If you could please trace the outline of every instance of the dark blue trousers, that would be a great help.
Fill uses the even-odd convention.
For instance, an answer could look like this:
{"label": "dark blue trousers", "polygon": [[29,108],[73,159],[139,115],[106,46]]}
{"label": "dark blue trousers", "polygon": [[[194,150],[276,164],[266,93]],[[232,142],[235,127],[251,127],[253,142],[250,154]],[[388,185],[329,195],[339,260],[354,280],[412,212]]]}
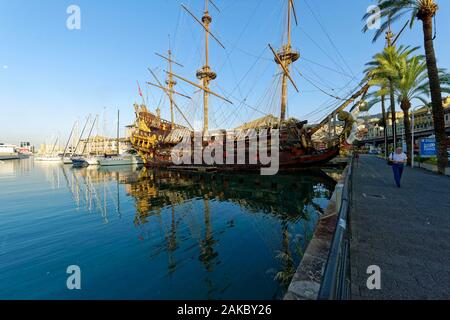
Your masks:
{"label": "dark blue trousers", "polygon": [[393,167],[394,178],[397,186],[400,187],[401,185],[401,180],[404,169],[404,165],[402,164],[393,164],[392,169]]}

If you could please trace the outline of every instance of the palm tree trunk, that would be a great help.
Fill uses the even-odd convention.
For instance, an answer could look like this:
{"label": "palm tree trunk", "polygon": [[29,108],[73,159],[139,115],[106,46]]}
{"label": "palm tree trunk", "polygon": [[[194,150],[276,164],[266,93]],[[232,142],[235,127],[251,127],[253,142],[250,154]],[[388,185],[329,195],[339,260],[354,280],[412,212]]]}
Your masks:
{"label": "palm tree trunk", "polygon": [[409,110],[411,106],[411,102],[407,99],[403,99],[401,103],[401,109],[403,110],[404,116],[404,123],[405,137],[407,148],[407,161],[408,165],[411,165],[412,161],[412,148],[413,148],[412,144],[411,127],[411,123],[409,115]]}
{"label": "palm tree trunk", "polygon": [[434,124],[438,163],[438,172],[441,174],[445,174],[445,169],[448,163],[447,144],[447,139],[445,131],[445,127],[444,112],[442,100],[441,88],[433,41],[433,27],[432,16],[421,17],[423,24],[423,28],[427,66],[430,86]]}
{"label": "palm tree trunk", "polygon": [[388,158],[387,135],[387,121],[385,105],[385,95],[381,96],[381,100],[382,116],[383,120],[384,138],[384,152],[386,160]]}
{"label": "palm tree trunk", "polygon": [[396,122],[395,100],[394,86],[393,81],[390,77],[389,79],[390,93],[390,105],[391,113],[392,127],[393,147],[393,151],[395,150],[397,141]]}

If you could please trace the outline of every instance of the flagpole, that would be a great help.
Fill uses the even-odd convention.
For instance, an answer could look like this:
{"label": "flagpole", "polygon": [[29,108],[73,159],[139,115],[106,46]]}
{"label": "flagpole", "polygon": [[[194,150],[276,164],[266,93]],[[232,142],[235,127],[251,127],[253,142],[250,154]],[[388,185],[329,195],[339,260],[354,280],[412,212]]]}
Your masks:
{"label": "flagpole", "polygon": [[144,105],[146,105],[144,96],[143,95],[139,82],[137,81],[138,88],[139,94],[141,97]]}

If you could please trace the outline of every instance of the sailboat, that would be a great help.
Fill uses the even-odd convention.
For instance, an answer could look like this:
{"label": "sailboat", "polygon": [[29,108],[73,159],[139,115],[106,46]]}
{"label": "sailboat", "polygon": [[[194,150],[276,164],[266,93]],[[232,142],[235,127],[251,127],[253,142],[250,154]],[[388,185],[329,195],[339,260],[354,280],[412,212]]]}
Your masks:
{"label": "sailboat", "polygon": [[[69,147],[70,143],[74,136],[75,129],[76,129],[78,125],[78,121],[76,121],[72,129],[68,139],[62,156],[61,161],[64,164],[71,164],[73,163],[71,158],[68,156],[68,152],[67,151]],[[72,143],[72,147],[73,149],[73,145]]]}
{"label": "sailboat", "polygon": [[[73,162],[73,166],[77,167],[81,167],[89,165],[88,161],[86,160],[89,158],[89,154],[86,158],[84,155],[86,150],[90,142],[90,140],[95,124],[98,120],[98,114],[92,124],[88,137],[83,147],[83,150],[80,156],[76,156],[71,158],[72,162]],[[81,138],[84,132],[88,122],[90,118],[90,115],[87,120],[86,124],[80,137],[79,142],[77,146],[77,149],[81,139]]]}
{"label": "sailboat", "polygon": [[[357,130],[354,115],[343,110],[361,96],[363,101],[369,87],[366,85],[332,112],[327,118],[318,125],[314,127],[307,126],[308,122],[286,117],[289,83],[299,91],[291,75],[290,68],[301,56],[292,48],[291,34],[292,16],[297,19],[293,0],[287,0],[287,41],[278,52],[269,44],[270,49],[274,56],[274,60],[281,71],[282,79],[281,109],[279,118],[270,115],[247,123],[235,129],[232,142],[225,131],[211,139],[209,132],[209,97],[213,96],[231,104],[230,100],[214,92],[210,88],[211,81],[216,79],[217,75],[211,68],[209,64],[209,38],[215,40],[221,47],[226,48],[209,29],[213,19],[208,10],[209,0],[205,0],[205,8],[202,19],[198,19],[188,8],[182,4],[182,8],[202,26],[205,33],[205,65],[196,72],[197,79],[203,84],[198,84],[172,72],[172,64],[180,65],[172,59],[170,50],[168,57],[164,57],[169,63],[168,77],[165,88],[154,73],[150,70],[157,83],[152,85],[161,88],[170,100],[171,114],[174,106],[187,123],[188,127],[175,124],[172,117],[171,122],[161,119],[159,112],[153,113],[148,110],[145,104],[141,105],[134,104],[136,116],[135,129],[131,139],[133,147],[143,159],[147,167],[176,167],[172,159],[172,149],[185,139],[195,137],[194,129],[175,102],[174,95],[181,95],[172,89],[176,83],[173,78],[183,81],[203,91],[203,148],[213,144],[218,137],[220,142],[225,140],[223,152],[227,154],[225,146],[229,144],[234,145],[235,152],[242,143],[249,149],[249,133],[275,130],[279,130],[279,161],[280,169],[296,168],[316,165],[328,162],[339,155],[341,146],[346,143],[353,144],[348,139]],[[330,138],[319,147],[313,140],[313,135],[321,130],[326,126],[331,127],[333,118],[335,126],[337,118],[346,123],[341,133]],[[250,170],[262,168],[260,163],[252,164],[249,156],[244,164],[213,164],[219,170]],[[212,166],[203,162],[200,166],[206,167]],[[255,158],[260,159],[259,153]],[[192,167],[192,163],[187,166]]]}
{"label": "sailboat", "polygon": [[61,158],[57,155],[55,153],[55,149],[57,144],[59,140],[59,137],[57,137],[52,149],[52,151],[43,155],[37,156],[34,159],[34,161],[41,162],[60,162],[61,160]]}
{"label": "sailboat", "polygon": [[119,145],[120,141],[120,110],[118,110],[117,119],[117,136],[116,143],[117,151],[117,155],[113,156],[105,156],[97,159],[100,166],[115,166],[130,165],[135,164],[135,162],[134,157],[130,154],[120,154],[120,149]]}

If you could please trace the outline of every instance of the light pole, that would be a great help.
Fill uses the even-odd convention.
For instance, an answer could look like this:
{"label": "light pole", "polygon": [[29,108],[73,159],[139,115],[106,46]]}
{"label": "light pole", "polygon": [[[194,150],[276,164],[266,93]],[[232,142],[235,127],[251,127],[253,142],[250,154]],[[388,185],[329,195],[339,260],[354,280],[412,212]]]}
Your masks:
{"label": "light pole", "polygon": [[414,168],[414,164],[415,160],[414,155],[415,143],[414,139],[415,131],[415,111],[416,111],[418,107],[417,107],[412,110],[412,126],[411,130],[412,140],[411,145],[412,143],[411,158],[411,168]]}

